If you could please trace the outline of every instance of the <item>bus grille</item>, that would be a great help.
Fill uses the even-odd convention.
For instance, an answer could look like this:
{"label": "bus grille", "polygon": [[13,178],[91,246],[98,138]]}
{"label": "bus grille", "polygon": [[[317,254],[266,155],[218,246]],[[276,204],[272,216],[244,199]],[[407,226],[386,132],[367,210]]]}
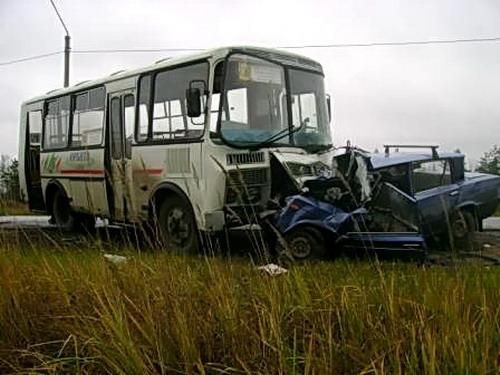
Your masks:
{"label": "bus grille", "polygon": [[229,171],[228,176],[228,185],[245,185],[249,186],[262,185],[266,184],[268,179],[267,176],[267,169],[241,169],[237,170],[233,170]]}
{"label": "bus grille", "polygon": [[230,165],[253,164],[262,163],[264,162],[264,153],[262,152],[251,152],[253,153],[248,153],[228,154],[227,157],[227,164]]}
{"label": "bus grille", "polygon": [[187,174],[191,172],[190,165],[190,152],[188,148],[173,148],[171,149],[167,149],[166,154],[165,160],[165,164],[170,174]]}

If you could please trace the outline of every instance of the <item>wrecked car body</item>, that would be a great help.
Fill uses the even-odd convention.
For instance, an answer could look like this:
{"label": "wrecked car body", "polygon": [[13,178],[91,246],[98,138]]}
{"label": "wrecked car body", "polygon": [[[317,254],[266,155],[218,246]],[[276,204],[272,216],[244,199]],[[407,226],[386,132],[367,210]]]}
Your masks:
{"label": "wrecked car body", "polygon": [[406,194],[409,200],[416,209],[416,223],[427,241],[435,245],[448,245],[452,247],[464,245],[471,241],[471,237],[475,231],[482,230],[482,220],[492,215],[498,206],[498,193],[500,186],[500,176],[485,174],[475,174],[471,175],[465,172],[464,163],[464,155],[457,153],[437,153],[435,145],[430,153],[412,153],[400,152],[390,153],[387,147],[385,154],[377,154],[371,156],[372,173],[386,183]]}
{"label": "wrecked car body", "polygon": [[285,207],[280,213],[276,221],[276,227],[281,235],[277,242],[277,249],[279,254],[287,253],[292,259],[320,258],[331,255],[336,255],[341,252],[362,250],[378,254],[402,252],[406,254],[417,255],[419,258],[425,256],[426,246],[423,236],[415,232],[375,232],[370,230],[373,217],[366,208],[360,208],[347,212],[333,204],[319,200],[308,194],[290,196]]}
{"label": "wrecked car body", "polygon": [[360,249],[387,251],[403,251],[424,254],[428,244],[451,244],[451,248],[468,242],[473,232],[481,229],[482,219],[491,215],[497,207],[500,177],[482,174],[466,175],[464,171],[464,156],[456,153],[437,154],[436,147],[431,147],[432,153],[400,152],[390,153],[388,147],[385,154],[371,154],[358,150],[348,148],[344,154],[334,157],[331,170],[296,182],[302,184],[302,191],[287,198],[275,221],[275,225],[282,238],[277,243],[286,248],[296,260],[312,256],[321,256],[347,249]]}

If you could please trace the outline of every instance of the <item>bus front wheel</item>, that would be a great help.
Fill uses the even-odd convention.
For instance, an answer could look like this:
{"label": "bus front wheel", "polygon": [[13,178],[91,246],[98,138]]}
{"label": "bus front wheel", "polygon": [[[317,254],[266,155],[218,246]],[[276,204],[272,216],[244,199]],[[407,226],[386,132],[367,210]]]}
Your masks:
{"label": "bus front wheel", "polygon": [[182,198],[175,196],[170,196],[164,200],[159,209],[158,222],[161,238],[164,245],[169,249],[183,254],[196,253],[198,249],[198,235],[194,216],[191,207]]}

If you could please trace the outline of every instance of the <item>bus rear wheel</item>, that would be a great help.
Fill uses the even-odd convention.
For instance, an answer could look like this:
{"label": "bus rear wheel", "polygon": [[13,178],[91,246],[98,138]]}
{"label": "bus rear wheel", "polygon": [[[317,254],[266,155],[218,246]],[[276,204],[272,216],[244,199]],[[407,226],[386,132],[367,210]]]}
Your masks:
{"label": "bus rear wheel", "polygon": [[61,190],[57,190],[54,195],[52,203],[52,212],[55,223],[57,227],[65,231],[70,231],[74,229],[75,225],[75,217],[72,211],[67,198]]}
{"label": "bus rear wheel", "polygon": [[166,198],[161,205],[159,210],[158,221],[162,243],[169,249],[184,254],[195,254],[198,250],[198,235],[194,216],[191,207],[182,199],[176,196],[172,196]]}

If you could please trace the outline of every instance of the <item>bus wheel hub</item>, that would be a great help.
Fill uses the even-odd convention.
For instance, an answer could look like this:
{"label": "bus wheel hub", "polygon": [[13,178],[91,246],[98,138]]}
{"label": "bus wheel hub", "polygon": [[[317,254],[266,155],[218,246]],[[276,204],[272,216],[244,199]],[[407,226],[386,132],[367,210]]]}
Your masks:
{"label": "bus wheel hub", "polygon": [[167,226],[168,232],[173,242],[177,244],[181,244],[187,240],[190,234],[189,225],[185,217],[183,210],[179,208],[174,208],[169,212],[167,219]]}

